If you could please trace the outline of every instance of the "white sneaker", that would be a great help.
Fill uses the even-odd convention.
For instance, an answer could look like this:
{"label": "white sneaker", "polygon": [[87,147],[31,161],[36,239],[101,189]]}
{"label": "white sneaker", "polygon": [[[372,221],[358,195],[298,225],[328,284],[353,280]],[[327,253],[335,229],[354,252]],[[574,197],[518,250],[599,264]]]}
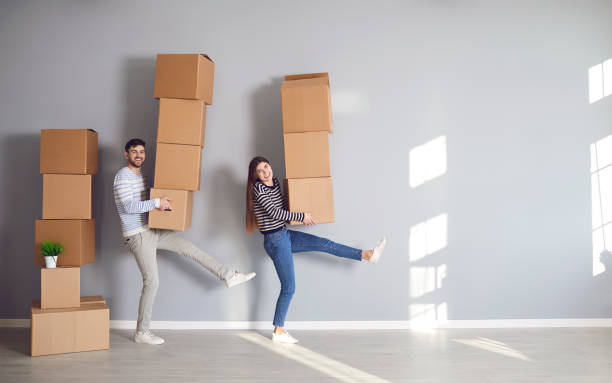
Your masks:
{"label": "white sneaker", "polygon": [[153,345],[160,345],[164,343],[164,339],[153,334],[148,330],[144,330],[146,331],[136,331],[134,335],[134,342],[139,343],[141,343]]}
{"label": "white sneaker", "polygon": [[225,283],[228,288],[230,288],[240,284],[248,281],[256,276],[256,272],[253,272],[246,274],[241,273],[237,271],[234,271],[232,276],[230,277],[225,279]]}
{"label": "white sneaker", "polygon": [[376,264],[379,260],[380,257],[386,245],[386,238],[382,237],[378,244],[374,247],[372,256],[370,257],[369,262]]}
{"label": "white sneaker", "polygon": [[277,334],[273,332],[272,339],[275,342],[281,343],[292,344],[298,343],[298,340],[292,336],[286,331],[285,331],[281,334]]}

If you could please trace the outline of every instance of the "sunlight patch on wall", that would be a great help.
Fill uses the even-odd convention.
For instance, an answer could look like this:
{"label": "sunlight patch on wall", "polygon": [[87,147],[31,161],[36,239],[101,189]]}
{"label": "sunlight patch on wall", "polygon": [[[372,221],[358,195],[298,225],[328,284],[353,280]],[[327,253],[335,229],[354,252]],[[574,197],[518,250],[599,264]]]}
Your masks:
{"label": "sunlight patch on wall", "polygon": [[612,94],[612,59],[609,59],[601,64],[594,65],[588,69],[588,78],[589,100],[590,105]]}
{"label": "sunlight patch on wall", "polygon": [[609,249],[612,243],[612,134],[590,145],[591,169],[591,192],[592,204],[591,208],[592,216],[592,256],[593,276],[597,276],[605,271],[605,266],[601,261],[601,253]]}
{"label": "sunlight patch on wall", "polygon": [[447,169],[447,151],[446,136],[442,135],[422,145],[413,148],[409,153],[409,180],[411,188],[415,188],[440,176],[446,173]]}
{"label": "sunlight patch on wall", "polygon": [[409,257],[411,262],[421,259],[442,249],[447,246],[447,229],[448,223],[447,214],[443,213],[428,220],[415,225],[410,229],[409,246]]}
{"label": "sunlight patch on wall", "polygon": [[413,298],[417,298],[441,288],[442,288],[443,281],[446,276],[446,265],[444,264],[435,267],[410,267],[410,296]]}

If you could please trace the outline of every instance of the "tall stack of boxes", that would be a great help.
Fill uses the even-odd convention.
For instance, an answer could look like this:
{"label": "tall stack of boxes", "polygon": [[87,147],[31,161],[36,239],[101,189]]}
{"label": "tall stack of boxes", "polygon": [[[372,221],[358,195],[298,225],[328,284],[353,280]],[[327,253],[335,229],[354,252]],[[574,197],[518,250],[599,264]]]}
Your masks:
{"label": "tall stack of boxes", "polygon": [[214,63],[206,54],[157,54],[154,98],[160,99],[158,122],[154,188],[152,188],[150,198],[169,197],[172,211],[153,210],[149,214],[149,227],[183,231],[191,226],[193,199],[193,192],[200,189],[201,160],[204,143],[206,119],[206,104],[211,106],[214,76]]}
{"label": "tall stack of boxes", "polygon": [[[332,131],[330,90],[328,73],[309,74],[285,76],[281,89],[282,117],[286,174],[285,187],[289,211],[309,212],[317,223],[325,223],[334,222],[333,193],[330,167],[329,144],[329,135]],[[291,222],[291,224],[301,224],[301,222]]]}
{"label": "tall stack of boxes", "polygon": [[41,299],[33,301],[31,308],[31,356],[109,349],[109,310],[102,296],[80,297],[80,267],[95,261],[95,223],[92,213],[92,177],[97,171],[97,151],[98,135],[95,131],[86,129],[74,130],[55,129],[41,131],[40,162],[40,171],[43,176],[42,220],[35,220],[35,240],[34,263],[39,266],[46,265],[41,249],[42,242],[49,241],[60,243],[65,249],[57,259],[57,268],[41,268]]}

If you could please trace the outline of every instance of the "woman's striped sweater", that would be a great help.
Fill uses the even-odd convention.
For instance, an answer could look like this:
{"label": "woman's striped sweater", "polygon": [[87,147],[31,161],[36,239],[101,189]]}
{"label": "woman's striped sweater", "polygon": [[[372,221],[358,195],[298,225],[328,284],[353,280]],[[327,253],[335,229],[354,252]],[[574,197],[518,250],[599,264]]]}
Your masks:
{"label": "woman's striped sweater", "polygon": [[285,227],[285,223],[290,220],[297,221],[304,221],[304,213],[292,212],[285,210],[284,203],[279,183],[276,177],[273,177],[274,186],[267,186],[260,181],[256,181],[253,187],[254,203],[254,211],[257,219],[259,231],[263,234],[268,234],[279,230]]}

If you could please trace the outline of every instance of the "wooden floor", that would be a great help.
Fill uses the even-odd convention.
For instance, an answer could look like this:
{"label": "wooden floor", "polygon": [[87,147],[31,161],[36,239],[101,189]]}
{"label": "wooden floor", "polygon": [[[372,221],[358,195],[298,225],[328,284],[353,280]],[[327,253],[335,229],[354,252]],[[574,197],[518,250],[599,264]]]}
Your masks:
{"label": "wooden floor", "polygon": [[166,339],[166,344],[159,347],[132,343],[129,330],[111,330],[111,350],[38,357],[29,357],[29,328],[0,328],[0,382],[63,382],[344,382],[518,382],[593,383],[612,382],[612,328],[558,329],[515,329],[399,331],[292,331],[301,342],[296,346],[270,343],[268,333],[258,331],[160,330],[155,332]]}

